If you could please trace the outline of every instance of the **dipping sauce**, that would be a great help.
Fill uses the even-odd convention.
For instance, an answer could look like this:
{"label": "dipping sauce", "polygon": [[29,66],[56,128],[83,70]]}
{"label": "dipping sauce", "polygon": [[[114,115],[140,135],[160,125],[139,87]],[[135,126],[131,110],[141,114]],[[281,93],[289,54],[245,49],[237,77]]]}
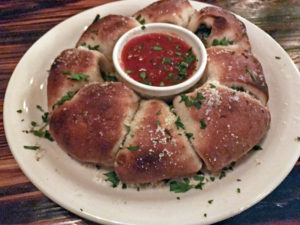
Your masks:
{"label": "dipping sauce", "polygon": [[133,38],[123,47],[121,58],[121,67],[130,77],[137,81],[148,85],[157,86],[171,86],[182,82],[191,77],[195,70],[197,59],[190,46],[186,42],[176,35],[167,33],[150,33]]}

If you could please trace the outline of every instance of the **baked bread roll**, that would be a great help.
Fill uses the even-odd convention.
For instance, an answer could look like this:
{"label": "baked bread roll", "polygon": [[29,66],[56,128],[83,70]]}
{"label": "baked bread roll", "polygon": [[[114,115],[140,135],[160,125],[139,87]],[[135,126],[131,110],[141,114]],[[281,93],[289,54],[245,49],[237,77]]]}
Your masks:
{"label": "baked bread roll", "polygon": [[[177,113],[180,117],[185,127],[187,132],[192,133],[194,138],[191,138],[191,142],[195,150],[203,161],[209,171],[218,171],[227,166],[232,162],[237,160],[247,153],[251,149],[264,137],[268,129],[270,122],[270,114],[268,109],[257,100],[245,93],[236,91],[224,86],[219,85],[215,82],[213,85],[208,83],[191,93],[179,96],[174,99],[174,106]],[[195,99],[194,102],[200,102],[201,107],[193,105],[189,106],[182,100],[187,98],[190,100],[192,95]]]}
{"label": "baked bread roll", "polygon": [[177,129],[175,123],[177,119],[164,102],[157,100],[151,100],[147,101],[143,101],[131,125],[131,130],[126,139],[124,146],[117,155],[115,165],[115,171],[123,183],[145,183],[154,182],[165,179],[188,174],[194,173],[200,170],[202,165],[197,155],[193,150],[184,134],[183,129]]}
{"label": "baked bread roll", "polygon": [[264,76],[263,70],[261,65],[259,62],[251,53],[247,52],[240,48],[235,46],[230,46],[225,47],[221,46],[215,46],[207,49],[208,61],[206,69],[206,75],[209,81],[216,80],[222,84],[235,89],[249,93],[261,101],[265,105],[268,100],[268,88]]}
{"label": "baked bread roll", "polygon": [[137,22],[135,18],[118,15],[109,15],[102,18],[96,22],[90,25],[87,29],[82,35],[76,45],[76,47],[81,46],[98,50],[102,53],[109,59],[112,64],[112,53],[114,46],[117,41],[124,33],[133,28],[140,25],[138,21]]}
{"label": "baked bread roll", "polygon": [[135,13],[133,16],[136,17],[140,16],[142,21],[142,19],[144,19],[146,23],[160,22],[165,23],[169,23],[177,25],[184,27],[187,27],[189,21],[192,15],[195,11],[195,10],[191,5],[188,0],[162,0],[153,3],[150,5]]}
{"label": "baked bread roll", "polygon": [[188,29],[197,34],[202,40],[206,47],[210,47],[214,45],[228,45],[235,44],[246,50],[250,50],[251,49],[247,34],[245,25],[232,14],[229,12],[223,9],[215,7],[207,7],[197,12],[192,16],[188,26]]}
{"label": "baked bread roll", "polygon": [[134,92],[122,83],[118,82],[107,82],[102,84],[96,83],[83,87],[71,100],[64,103],[56,108],[53,113],[50,120],[50,133],[60,147],[73,157],[81,162],[94,163],[100,164],[106,166],[113,166],[115,156],[126,133],[126,129],[125,124],[129,124],[138,106],[138,102],[139,98],[134,94]]}
{"label": "baked bread roll", "polygon": [[100,72],[100,70],[105,70],[103,71],[108,72],[113,69],[109,67],[107,59],[100,53],[96,51],[92,51],[84,49],[80,49],[72,48],[63,51],[54,61],[51,67],[50,72],[48,78],[47,91],[48,103],[48,107],[49,111],[52,111],[54,107],[53,107],[68,91],[73,92],[78,90],[82,87],[90,82],[103,82]]}

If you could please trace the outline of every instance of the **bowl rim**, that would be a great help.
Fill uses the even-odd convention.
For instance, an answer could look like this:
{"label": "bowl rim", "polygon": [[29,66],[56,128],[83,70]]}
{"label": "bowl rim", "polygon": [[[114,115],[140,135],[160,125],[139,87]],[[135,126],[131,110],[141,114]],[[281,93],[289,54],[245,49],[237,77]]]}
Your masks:
{"label": "bowl rim", "polygon": [[[198,82],[202,78],[207,62],[207,54],[206,49],[200,38],[191,31],[185,28],[173,24],[163,23],[149,23],[147,24],[138,26],[128,31],[121,36],[116,43],[113,50],[113,63],[117,73],[121,78],[132,85],[140,90],[151,91],[158,93],[161,93],[156,96],[162,96],[162,93],[175,91],[180,89],[182,92],[186,90]],[[130,77],[122,68],[120,64],[120,56],[123,49],[125,45],[124,42],[127,42],[132,39],[139,36],[150,33],[171,33],[171,31],[155,31],[155,30],[161,28],[166,28],[172,30],[172,34],[176,35],[182,39],[191,46],[191,42],[182,37],[182,34],[188,35],[192,41],[193,41],[197,44],[199,48],[198,52],[200,56],[198,69],[195,71],[191,77],[180,83],[174,85],[166,86],[153,86],[144,84],[137,81]],[[154,30],[153,31],[149,32],[145,31],[147,28],[149,31],[149,28]],[[142,26],[146,26],[146,29],[142,29]],[[195,51],[194,47],[192,51]],[[172,96],[172,94],[167,94]],[[174,94],[178,93],[173,93]]]}

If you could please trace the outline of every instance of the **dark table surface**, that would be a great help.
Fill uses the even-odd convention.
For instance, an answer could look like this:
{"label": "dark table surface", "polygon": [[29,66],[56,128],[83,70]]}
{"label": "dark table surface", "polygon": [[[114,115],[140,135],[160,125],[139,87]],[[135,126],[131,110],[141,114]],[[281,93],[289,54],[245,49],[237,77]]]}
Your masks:
{"label": "dark table surface", "polygon": [[[23,55],[36,40],[57,24],[71,16],[89,8],[110,2],[112,0],[64,0],[21,0],[17,1],[9,0],[0,0],[0,7],[0,224],[93,224],[65,210],[50,200],[34,186],[22,172],[18,166],[11,153],[5,137],[3,122],[3,104],[6,87],[15,67]],[[203,2],[214,4],[237,13],[257,25],[272,36],[288,53],[299,69],[300,65],[300,0],[295,0],[208,0]],[[253,207],[234,217],[218,223],[222,225],[247,224],[269,224],[300,225],[300,163],[299,159],[292,171],[282,183],[268,196]]]}

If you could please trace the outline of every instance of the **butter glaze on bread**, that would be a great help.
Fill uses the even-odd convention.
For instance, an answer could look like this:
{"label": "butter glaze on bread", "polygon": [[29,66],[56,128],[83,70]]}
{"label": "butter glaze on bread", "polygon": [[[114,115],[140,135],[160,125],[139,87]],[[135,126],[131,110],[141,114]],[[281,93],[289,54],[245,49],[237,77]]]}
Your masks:
{"label": "butter glaze on bread", "polygon": [[136,17],[140,15],[141,15],[141,19],[145,19],[145,22],[148,23],[158,22],[175,24],[183,27],[187,27],[190,18],[195,11],[195,10],[187,0],[163,0],[161,1],[157,1],[137,12],[132,16]]}
{"label": "butter glaze on bread", "polygon": [[246,52],[242,49],[236,46],[229,46],[225,47],[221,46],[207,48],[208,60],[206,71],[206,75],[209,81],[217,80],[222,84],[231,87],[238,88],[242,87],[246,91],[250,93],[260,100],[264,105],[268,102],[268,88],[265,79],[262,67],[258,60],[250,53]]}
{"label": "butter glaze on bread", "polygon": [[[90,82],[104,82],[100,74],[100,69],[108,71],[112,69],[107,66],[107,59],[100,53],[96,51],[92,51],[84,49],[79,49],[73,48],[65,50],[56,58],[51,67],[48,79],[47,90],[48,103],[48,107],[49,111],[52,111],[52,106],[58,101],[69,91],[74,91],[78,90],[82,87]],[[75,81],[68,78],[64,72],[77,73],[88,75],[88,80]]]}
{"label": "butter glaze on bread", "polygon": [[[191,147],[182,130],[178,130],[175,125],[176,118],[169,108],[164,102],[156,100],[151,100],[147,101],[143,101],[131,125],[131,131],[127,137],[123,149],[119,151],[116,158],[115,167],[116,172],[121,181],[127,183],[146,183],[159,181],[161,180],[178,176],[191,174],[200,170],[202,165],[198,157]],[[138,146],[138,149],[133,150],[129,150],[130,146]]]}
{"label": "butter glaze on bread", "polygon": [[133,28],[140,25],[135,18],[125,16],[117,15],[109,15],[102,18],[96,22],[90,25],[87,29],[82,35],[76,45],[77,47],[83,45],[87,47],[89,46],[93,47],[98,46],[99,51],[104,54],[106,58],[108,58],[112,63],[112,53],[114,46],[117,41],[124,33]]}
{"label": "butter glaze on bread", "polygon": [[[193,106],[187,108],[179,95],[174,100],[174,106],[177,112],[186,128],[187,132],[192,133],[194,137],[191,141],[194,148],[204,162],[209,171],[218,171],[227,166],[232,162],[237,160],[247,153],[255,145],[264,137],[269,127],[270,121],[270,114],[268,109],[257,100],[242,92],[238,92],[227,87],[215,84],[216,88],[211,88],[207,82],[206,84],[193,92],[186,95],[195,97],[199,91],[205,98],[200,109]],[[201,128],[201,119],[206,125],[205,129]]]}
{"label": "butter glaze on bread", "polygon": [[[206,47],[211,47],[214,39],[222,40],[225,36],[226,40],[233,41],[233,44],[239,45],[242,49],[251,50],[251,47],[248,38],[245,25],[239,20],[231,13],[223,9],[215,7],[206,7],[197,12],[192,16],[188,26],[188,29],[197,34],[201,38],[204,43]],[[205,39],[198,29],[200,28],[201,24],[205,25],[207,28],[211,28],[210,35]]]}
{"label": "butter glaze on bread", "polygon": [[113,166],[115,156],[126,133],[126,129],[124,124],[129,124],[138,106],[138,98],[133,91],[120,82],[108,83],[100,84],[91,84],[82,88],[71,100],[56,108],[53,113],[50,120],[50,133],[60,147],[73,157],[82,162],[95,163],[107,166]]}

